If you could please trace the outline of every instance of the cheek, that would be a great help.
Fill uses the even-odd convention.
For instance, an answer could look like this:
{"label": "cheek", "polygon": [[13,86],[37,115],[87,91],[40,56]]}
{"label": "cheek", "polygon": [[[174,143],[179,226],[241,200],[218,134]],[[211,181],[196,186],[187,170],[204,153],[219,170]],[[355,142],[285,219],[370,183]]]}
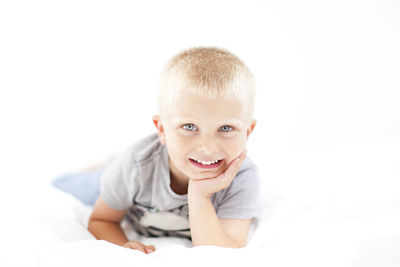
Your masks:
{"label": "cheek", "polygon": [[171,154],[177,157],[182,157],[187,151],[187,150],[190,146],[190,142],[188,142],[187,138],[183,138],[180,136],[176,134],[169,134],[171,135],[167,135],[167,146],[170,153]]}
{"label": "cheek", "polygon": [[246,144],[246,139],[241,136],[238,136],[231,140],[224,142],[223,147],[224,145],[224,149],[228,157],[227,160],[228,165],[232,160],[233,160],[240,155],[245,148]]}

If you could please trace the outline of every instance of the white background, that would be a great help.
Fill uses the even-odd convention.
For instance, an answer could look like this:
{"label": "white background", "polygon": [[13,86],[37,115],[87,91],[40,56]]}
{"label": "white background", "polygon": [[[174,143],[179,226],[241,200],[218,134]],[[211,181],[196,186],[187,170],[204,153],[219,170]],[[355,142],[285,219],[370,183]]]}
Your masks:
{"label": "white background", "polygon": [[[154,131],[151,118],[156,111],[155,100],[156,81],[164,64],[176,53],[193,46],[215,46],[227,49],[241,58],[255,74],[257,85],[256,128],[249,142],[249,155],[260,167],[263,178],[291,193],[311,176],[313,183],[306,186],[329,188],[340,180],[341,174],[352,172],[352,183],[364,182],[365,174],[369,174],[370,188],[375,187],[382,170],[389,179],[380,192],[394,190],[393,183],[399,176],[400,120],[400,1],[162,1],[80,1],[0,1],[0,187],[2,204],[12,208],[29,200],[26,193],[40,194],[41,186],[59,174],[95,163],[123,149],[140,138]],[[327,191],[320,190],[322,196]]]}

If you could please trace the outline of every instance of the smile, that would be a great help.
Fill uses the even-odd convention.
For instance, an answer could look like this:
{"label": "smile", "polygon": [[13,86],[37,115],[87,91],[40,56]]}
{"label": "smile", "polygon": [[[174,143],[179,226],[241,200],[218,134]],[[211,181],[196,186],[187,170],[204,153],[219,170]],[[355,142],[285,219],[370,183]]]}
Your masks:
{"label": "smile", "polygon": [[190,162],[197,167],[205,169],[210,169],[219,167],[223,162],[223,160],[208,161],[204,161],[196,160],[189,158]]}

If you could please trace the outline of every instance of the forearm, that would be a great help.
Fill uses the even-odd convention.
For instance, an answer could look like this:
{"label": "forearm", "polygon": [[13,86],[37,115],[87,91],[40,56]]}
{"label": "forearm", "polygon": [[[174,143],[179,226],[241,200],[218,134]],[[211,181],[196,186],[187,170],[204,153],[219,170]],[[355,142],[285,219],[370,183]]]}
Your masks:
{"label": "forearm", "polygon": [[98,239],[101,240],[105,240],[110,242],[121,246],[127,242],[128,242],[128,240],[119,223],[110,222],[106,221],[94,220],[89,220],[88,226],[88,230]]}
{"label": "forearm", "polygon": [[193,246],[206,245],[212,245],[224,247],[240,247],[237,243],[224,232],[221,226],[211,201],[209,198],[205,198],[194,196],[189,194],[189,217],[191,232]]}

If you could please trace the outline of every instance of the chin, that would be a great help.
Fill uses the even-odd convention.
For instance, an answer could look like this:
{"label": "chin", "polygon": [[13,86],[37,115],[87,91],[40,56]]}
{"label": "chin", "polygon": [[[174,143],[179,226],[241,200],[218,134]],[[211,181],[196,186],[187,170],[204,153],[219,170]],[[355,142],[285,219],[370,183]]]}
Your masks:
{"label": "chin", "polygon": [[221,174],[220,172],[216,173],[218,172],[206,172],[204,173],[199,173],[201,174],[197,173],[198,174],[194,173],[193,172],[192,176],[188,176],[190,177],[194,177],[190,179],[196,180],[200,180],[210,178],[214,178]]}

